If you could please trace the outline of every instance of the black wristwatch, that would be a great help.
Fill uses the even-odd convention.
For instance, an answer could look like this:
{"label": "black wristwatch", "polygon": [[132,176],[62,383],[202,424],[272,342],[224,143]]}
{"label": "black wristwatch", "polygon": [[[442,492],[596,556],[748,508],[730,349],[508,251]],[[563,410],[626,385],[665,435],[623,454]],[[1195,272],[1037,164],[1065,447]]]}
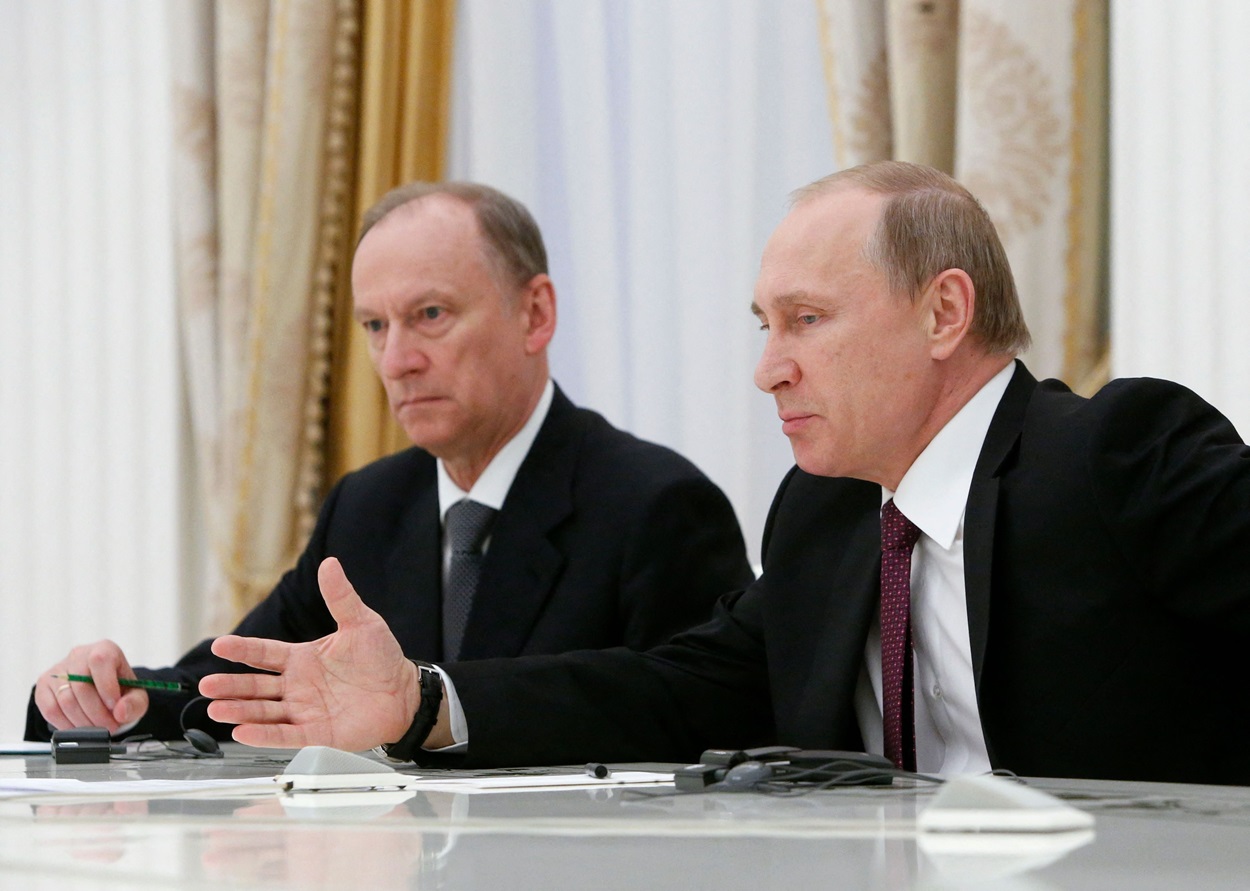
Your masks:
{"label": "black wristwatch", "polygon": [[381,749],[388,758],[400,761],[409,762],[415,761],[421,747],[432,731],[437,721],[439,710],[443,697],[443,685],[441,675],[431,664],[417,660],[410,660],[417,666],[420,674],[420,702],[410,726],[402,738],[396,742],[382,745]]}

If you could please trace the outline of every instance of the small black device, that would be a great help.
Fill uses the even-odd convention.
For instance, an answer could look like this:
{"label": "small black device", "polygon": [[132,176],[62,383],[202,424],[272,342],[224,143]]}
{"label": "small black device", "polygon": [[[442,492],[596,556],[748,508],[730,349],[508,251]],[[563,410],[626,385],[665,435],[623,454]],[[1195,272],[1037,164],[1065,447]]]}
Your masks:
{"label": "small black device", "polygon": [[755,790],[761,783],[769,781],[773,777],[775,765],[767,761],[749,760],[740,763],[729,769],[722,779],[709,788],[709,791],[743,792]]}
{"label": "small black device", "polygon": [[55,731],[52,736],[51,749],[54,761],[58,764],[84,764],[107,763],[112,753],[125,751],[122,746],[112,744],[108,730],[100,727],[81,727]]}
{"label": "small black device", "polygon": [[208,757],[224,757],[217,741],[205,731],[197,728],[187,728],[184,734],[184,739],[191,744],[197,755]]}
{"label": "small black device", "polygon": [[784,780],[795,783],[825,785],[891,785],[895,776],[900,774],[893,763],[883,756],[870,753],[835,750],[797,750],[789,756],[789,764],[784,775]]}
{"label": "small black device", "polygon": [[794,747],[784,746],[767,746],[743,750],[726,750],[710,749],[703,752],[700,758],[701,764],[730,768],[747,761],[755,761],[764,762],[788,760],[789,754],[800,750]]}
{"label": "small black device", "polygon": [[867,769],[889,771],[895,770],[895,765],[884,756],[870,753],[835,750],[794,750],[788,758],[791,768],[818,771],[824,770],[833,773],[841,773],[850,770]]}
{"label": "small black device", "polygon": [[677,790],[684,792],[702,792],[715,783],[719,782],[727,772],[728,768],[721,766],[700,763],[679,768],[674,771],[674,783]]}

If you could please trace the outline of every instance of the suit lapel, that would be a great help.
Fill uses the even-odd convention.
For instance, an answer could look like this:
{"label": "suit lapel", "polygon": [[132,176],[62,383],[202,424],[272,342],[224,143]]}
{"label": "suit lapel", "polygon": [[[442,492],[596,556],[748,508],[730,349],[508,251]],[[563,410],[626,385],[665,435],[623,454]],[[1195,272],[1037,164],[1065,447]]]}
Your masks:
{"label": "suit lapel", "polygon": [[1018,443],[1026,411],[1038,382],[1017,359],[1017,367],[993,417],[974,472],[965,515],[964,567],[971,654],[976,690],[979,698],[990,620],[990,607],[993,552],[1000,478]]}
{"label": "suit lapel", "polygon": [[411,616],[411,621],[388,620],[406,655],[411,657],[436,661],[442,658],[441,589],[441,528],[438,505],[437,485],[433,477],[434,463],[430,461],[430,479],[417,488],[419,493],[403,514],[395,546],[388,559],[386,570],[386,589],[391,605],[384,615]]}
{"label": "suit lapel", "polygon": [[779,732],[788,744],[819,748],[862,748],[854,705],[856,689],[864,657],[864,642],[879,598],[880,538],[877,516],[881,487],[847,479],[821,479],[798,473],[788,485],[766,557],[761,583],[767,593],[763,599],[769,668]]}
{"label": "suit lapel", "polygon": [[572,482],[584,429],[577,410],[557,387],[547,416],[508,493],[494,525],[459,657],[466,660],[491,656],[520,655],[543,608],[565,563],[565,555],[550,541],[550,533],[573,513]]}
{"label": "suit lapel", "polygon": [[[875,504],[858,513],[863,518],[844,540],[838,557],[824,564],[827,569],[823,579],[824,619],[816,625],[823,630],[813,674],[803,694],[804,712],[815,720],[803,729],[814,739],[823,739],[831,727],[838,744],[854,748],[850,741],[859,740],[858,717],[855,710],[855,694],[864,659],[864,644],[879,598],[881,539]],[[879,499],[879,487],[874,487],[874,499]]]}

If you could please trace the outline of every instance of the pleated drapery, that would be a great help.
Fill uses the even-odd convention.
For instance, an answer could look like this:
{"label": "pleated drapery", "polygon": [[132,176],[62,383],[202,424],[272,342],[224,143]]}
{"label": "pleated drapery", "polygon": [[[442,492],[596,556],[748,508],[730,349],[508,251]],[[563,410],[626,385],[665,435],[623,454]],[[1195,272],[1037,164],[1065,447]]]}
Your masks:
{"label": "pleated drapery", "polygon": [[333,365],[330,384],[326,476],[327,483],[379,457],[411,444],[394,420],[368,356],[367,345],[352,318],[350,266],[360,214],[391,188],[412,180],[439,181],[443,176],[447,136],[454,7],[454,0],[424,0],[418,3],[395,3],[388,0],[366,0],[364,11],[361,69],[360,126],[351,237],[344,248],[336,284]]}
{"label": "pleated drapery", "polygon": [[304,546],[321,492],[324,393],[330,350],[330,318],[344,243],[350,231],[349,161],[354,132],[358,15],[355,0],[276,0],[272,2],[188,0],[171,7],[175,108],[174,180],[180,323],[197,467],[207,524],[209,604],[204,623],[208,631],[223,629],[268,592]]}
{"label": "pleated drapery", "polygon": [[1106,175],[1107,1],[1101,0],[817,0],[839,167],[888,158],[931,164],[952,174],[980,197],[998,227],[1014,269],[1035,345],[1025,357],[1035,374],[1060,377],[1086,393],[1099,387],[1107,376]]}

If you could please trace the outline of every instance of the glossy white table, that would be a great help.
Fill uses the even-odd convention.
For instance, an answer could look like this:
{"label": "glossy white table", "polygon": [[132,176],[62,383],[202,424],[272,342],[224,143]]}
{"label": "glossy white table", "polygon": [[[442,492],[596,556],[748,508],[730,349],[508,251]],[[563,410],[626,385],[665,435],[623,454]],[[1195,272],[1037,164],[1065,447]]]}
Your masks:
{"label": "glossy white table", "polygon": [[[1006,836],[920,835],[914,817],[932,799],[932,789],[851,789],[783,799],[752,793],[649,798],[617,788],[486,794],[418,792],[402,802],[310,810],[289,808],[275,795],[208,799],[184,796],[65,803],[0,801],[0,888],[49,889],[146,888],[577,889],[662,889],[945,888],[1072,889],[1097,888],[1250,888],[1250,788],[1038,780],[1031,783],[1096,814],[1093,833]],[[230,747],[224,761],[129,763],[56,767],[48,757],[0,757],[0,777],[71,776],[85,779],[266,777],[281,772],[286,754]]]}

